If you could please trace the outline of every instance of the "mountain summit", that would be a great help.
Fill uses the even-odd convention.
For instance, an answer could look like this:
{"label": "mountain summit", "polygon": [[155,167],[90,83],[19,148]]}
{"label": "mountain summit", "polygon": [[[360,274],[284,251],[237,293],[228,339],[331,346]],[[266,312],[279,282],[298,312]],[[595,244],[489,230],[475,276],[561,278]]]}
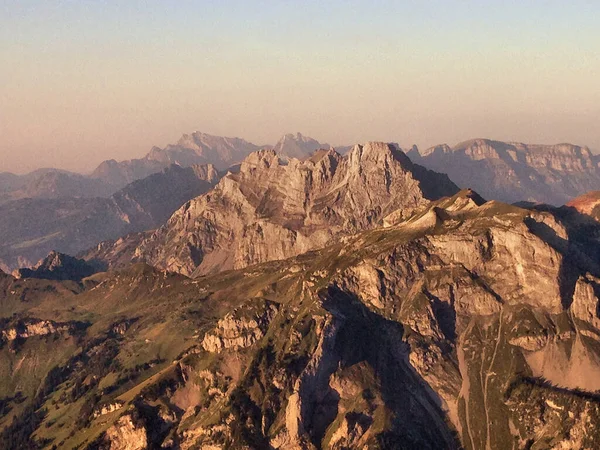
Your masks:
{"label": "mountain summit", "polygon": [[323,144],[312,138],[305,136],[298,132],[295,134],[286,134],[280,139],[274,147],[274,150],[281,155],[299,159],[303,159],[309,156],[317,150],[330,148],[329,144]]}
{"label": "mountain summit", "polygon": [[242,267],[261,262],[286,258],[335,242],[342,236],[382,225],[384,217],[392,213],[406,215],[434,199],[455,194],[459,190],[446,176],[413,164],[401,150],[389,143],[371,142],[364,145],[357,145],[344,157],[332,149],[319,150],[303,161],[292,157],[284,162],[275,150],[262,150],[252,153],[242,162],[239,173],[229,173],[209,192],[187,203],[170,218],[167,224],[155,231],[131,236],[114,243],[104,243],[85,255],[86,259],[102,261],[111,267],[138,261],[187,275],[196,275]]}
{"label": "mountain summit", "polygon": [[231,166],[239,163],[250,153],[259,149],[260,147],[242,139],[216,136],[196,131],[190,134],[184,134],[177,143],[168,145],[164,149],[154,146],[147,155],[143,158],[118,162],[113,160],[105,161],[99,165],[90,177],[105,180],[111,184],[121,187],[138,179],[144,178],[173,164],[188,167],[194,165],[211,164],[218,170],[225,170]]}

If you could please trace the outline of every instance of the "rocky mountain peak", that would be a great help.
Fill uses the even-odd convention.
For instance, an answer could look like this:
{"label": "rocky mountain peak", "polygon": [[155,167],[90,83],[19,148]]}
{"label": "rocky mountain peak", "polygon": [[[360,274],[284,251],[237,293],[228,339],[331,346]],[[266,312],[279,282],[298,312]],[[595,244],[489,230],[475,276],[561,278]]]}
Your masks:
{"label": "rocky mountain peak", "polygon": [[95,269],[85,261],[56,251],[51,251],[46,258],[42,259],[32,268],[17,269],[13,274],[16,278],[34,278],[54,280],[73,280],[78,281],[95,273]]}
{"label": "rocky mountain peak", "polygon": [[363,145],[355,145],[349,153],[349,157],[353,164],[385,163],[383,162],[394,160],[400,163],[411,164],[410,160],[406,155],[396,144],[381,142],[368,142]]}
{"label": "rocky mountain peak", "polygon": [[118,189],[136,180],[141,179],[158,172],[171,165],[175,164],[185,167],[201,164],[212,164],[216,170],[225,170],[232,166],[241,162],[248,154],[259,149],[260,147],[242,139],[216,136],[196,131],[192,133],[184,134],[175,144],[168,145],[164,148],[155,146],[142,158],[118,162],[112,160],[101,163],[91,175],[91,178],[104,180]]}
{"label": "rocky mountain peak", "polygon": [[240,138],[233,138],[216,136],[201,132],[197,131],[190,134],[184,134],[175,145],[168,145],[162,152],[172,163],[179,159],[186,165],[205,163],[211,163],[218,169],[225,169],[232,165],[240,162],[249,154],[259,148],[259,147]]}
{"label": "rocky mountain peak", "polygon": [[274,150],[279,154],[283,156],[292,158],[303,159],[309,156],[317,150],[331,147],[327,144],[324,144],[312,138],[305,136],[299,132],[295,134],[290,133],[285,135],[278,141],[274,147]]}
{"label": "rocky mountain peak", "polygon": [[402,211],[407,215],[430,200],[454,194],[459,190],[447,177],[416,165],[396,146],[378,141],[355,146],[349,154],[342,156],[333,150],[319,150],[307,159],[290,158],[284,162],[275,149],[264,149],[252,153],[242,162],[239,173],[228,173],[216,186],[214,190],[189,202],[172,216],[168,223],[157,231],[106,246],[100,246],[85,257],[105,261],[110,267],[128,261],[145,261],[158,267],[188,275],[208,273],[296,255],[312,249],[323,247],[341,236],[382,225],[384,217],[394,211]]}
{"label": "rocky mountain peak", "polygon": [[261,149],[250,154],[243,160],[240,166],[240,172],[247,173],[251,173],[255,169],[267,169],[282,164],[282,160],[280,159],[280,155],[275,149]]}
{"label": "rocky mountain peak", "polygon": [[421,156],[427,156],[433,154],[447,154],[452,152],[452,148],[448,145],[446,144],[442,144],[430,148],[425,150],[417,155],[414,156],[416,156],[420,155]]}

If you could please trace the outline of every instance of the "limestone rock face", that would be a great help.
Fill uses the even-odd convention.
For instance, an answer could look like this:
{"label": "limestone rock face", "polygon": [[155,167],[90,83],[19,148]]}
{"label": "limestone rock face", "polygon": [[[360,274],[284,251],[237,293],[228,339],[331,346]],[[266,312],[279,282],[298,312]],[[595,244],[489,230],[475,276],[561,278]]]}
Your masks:
{"label": "limestone rock face", "polygon": [[263,150],[251,154],[242,163],[239,172],[226,175],[212,191],[187,203],[171,217],[166,225],[153,232],[130,238],[126,245],[104,245],[86,255],[87,259],[101,260],[111,266],[142,260],[158,267],[188,275],[198,275],[243,267],[260,262],[282,259],[330,244],[340,237],[381,225],[384,217],[395,211],[402,211],[406,215],[434,199],[453,194],[458,190],[446,177],[413,164],[404,153],[391,144],[373,142],[356,146],[344,157],[332,150],[319,150],[306,160],[290,159],[284,163],[274,150]]}
{"label": "limestone rock face", "polygon": [[462,188],[472,187],[485,198],[512,203],[521,201],[546,203],[556,205],[561,205],[578,196],[592,190],[600,190],[600,169],[594,156],[588,148],[568,144],[548,145],[535,145],[494,141],[486,139],[475,139],[450,147],[446,144],[433,147],[422,152],[413,149],[409,155],[415,162],[433,170],[444,172]]}
{"label": "limestone rock face", "polygon": [[146,430],[143,426],[136,425],[133,421],[131,415],[124,415],[115,424],[106,431],[106,440],[110,443],[109,450],[145,450],[148,446],[148,442]]}
{"label": "limestone rock face", "polygon": [[247,305],[234,311],[218,321],[216,328],[210,333],[206,334],[202,342],[202,346],[206,351],[216,353],[226,349],[239,350],[250,346],[262,338],[268,328],[270,323],[279,308],[275,303],[266,301],[251,305]]}

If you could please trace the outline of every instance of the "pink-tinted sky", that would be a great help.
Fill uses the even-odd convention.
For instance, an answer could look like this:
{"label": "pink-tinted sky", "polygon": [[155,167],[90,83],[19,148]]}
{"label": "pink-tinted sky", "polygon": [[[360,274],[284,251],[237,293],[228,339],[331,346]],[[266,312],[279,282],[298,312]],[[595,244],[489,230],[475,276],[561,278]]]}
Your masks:
{"label": "pink-tinted sky", "polygon": [[282,133],[299,131],[326,143],[345,144],[370,140],[385,140],[424,147],[443,142],[452,144],[475,136],[540,143],[573,142],[600,151],[600,3],[595,1],[382,1],[257,1],[56,1],[0,0],[0,171],[24,172],[46,165],[87,172],[104,159],[141,157],[153,146],[175,142],[182,133],[198,130],[213,134],[243,137],[258,144],[275,142]]}

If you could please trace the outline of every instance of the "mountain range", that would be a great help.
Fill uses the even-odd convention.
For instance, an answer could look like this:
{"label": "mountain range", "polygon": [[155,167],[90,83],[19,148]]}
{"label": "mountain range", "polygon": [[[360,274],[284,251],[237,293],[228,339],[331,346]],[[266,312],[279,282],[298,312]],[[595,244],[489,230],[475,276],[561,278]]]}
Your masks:
{"label": "mountain range", "polygon": [[188,200],[209,190],[220,177],[212,165],[184,168],[173,165],[158,173],[134,182],[107,198],[95,197],[88,198],[70,197],[48,198],[38,197],[10,201],[0,205],[0,234],[3,238],[0,244],[0,269],[8,272],[19,267],[29,267],[53,250],[74,254],[104,240],[117,238],[132,232],[155,228],[164,223],[175,210]]}
{"label": "mountain range", "polygon": [[414,147],[408,154],[412,160],[431,169],[444,172],[461,187],[471,187],[479,192],[485,197],[512,203],[523,201],[546,203],[559,206],[580,195],[600,188],[600,157],[591,153],[588,148],[569,144],[547,145],[531,145],[519,143],[508,143],[484,139],[474,139],[450,147],[444,144],[433,147],[421,153]]}
{"label": "mountain range", "polygon": [[283,449],[402,448],[428,449],[597,448],[599,423],[600,323],[597,313],[600,285],[599,248],[600,224],[570,209],[530,210],[493,201],[486,202],[473,191],[463,191],[394,216],[386,226],[359,232],[331,245],[289,258],[192,279],[138,263],[117,271],[95,274],[78,282],[0,276],[3,318],[1,327],[2,409],[0,445],[6,449],[38,446],[64,448],[279,448]]}
{"label": "mountain range", "polygon": [[261,148],[275,148],[280,155],[301,158],[307,157],[314,151],[321,148],[329,148],[329,144],[323,144],[300,133],[284,135],[274,146],[259,146],[238,138],[219,137],[199,132],[184,134],[176,144],[167,145],[164,149],[154,146],[145,157],[125,161],[107,160],[102,163],[88,175],[84,175],[53,168],[42,169],[23,175],[17,175],[7,172],[0,173],[0,203],[22,198],[108,197],[118,190],[139,179],[145,178],[174,164],[183,167],[211,164],[218,170],[225,170],[240,163],[248,154]]}
{"label": "mountain range", "polygon": [[236,268],[275,259],[282,259],[322,247],[344,236],[381,225],[385,217],[398,212],[408,213],[431,200],[456,193],[458,189],[447,177],[413,164],[402,151],[390,144],[368,143],[355,146],[347,155],[341,156],[334,149],[317,151],[310,158],[303,160],[292,158],[283,161],[275,150],[260,150],[248,156],[241,165],[239,172],[226,174],[213,190],[186,203],[158,230],[128,236],[115,242],[103,243],[83,256],[86,260],[111,268],[143,261],[152,265],[189,276]]}
{"label": "mountain range", "polygon": [[17,175],[5,172],[0,174],[0,204],[15,200],[26,198],[39,198],[52,199],[68,197],[89,198],[110,196],[115,190],[113,186],[100,179],[91,179],[83,175],[56,169],[41,169],[25,175]]}
{"label": "mountain range", "polygon": [[[371,142],[337,150],[298,133],[284,136],[275,146],[255,146],[245,141],[194,133],[144,159],[108,164],[88,177],[49,170],[30,177],[0,174],[0,189],[11,196],[0,204],[0,405],[0,448],[163,449],[516,449],[591,449],[600,447],[600,196],[598,158],[587,149],[567,144],[540,146],[477,139],[457,145],[404,151],[394,143]],[[105,197],[79,195],[70,188],[83,179],[120,189]],[[36,191],[31,181],[42,174],[50,182]],[[49,186],[65,186],[53,194]],[[19,192],[37,193],[22,199]]]}
{"label": "mountain range", "polygon": [[[272,148],[268,145],[260,146],[251,143],[243,139],[215,136],[195,131],[190,134],[184,134],[176,144],[169,145],[164,148],[154,147],[144,158],[118,162],[114,160],[105,161],[93,171],[90,177],[94,179],[99,179],[114,185],[123,185],[152,174],[171,164],[175,164],[185,167],[197,164],[211,164],[218,170],[225,170],[242,162],[243,159],[251,153],[262,148]],[[319,148],[328,147],[328,144],[321,144],[317,141],[297,133],[284,135],[275,146],[280,155],[300,158],[306,157]]]}

